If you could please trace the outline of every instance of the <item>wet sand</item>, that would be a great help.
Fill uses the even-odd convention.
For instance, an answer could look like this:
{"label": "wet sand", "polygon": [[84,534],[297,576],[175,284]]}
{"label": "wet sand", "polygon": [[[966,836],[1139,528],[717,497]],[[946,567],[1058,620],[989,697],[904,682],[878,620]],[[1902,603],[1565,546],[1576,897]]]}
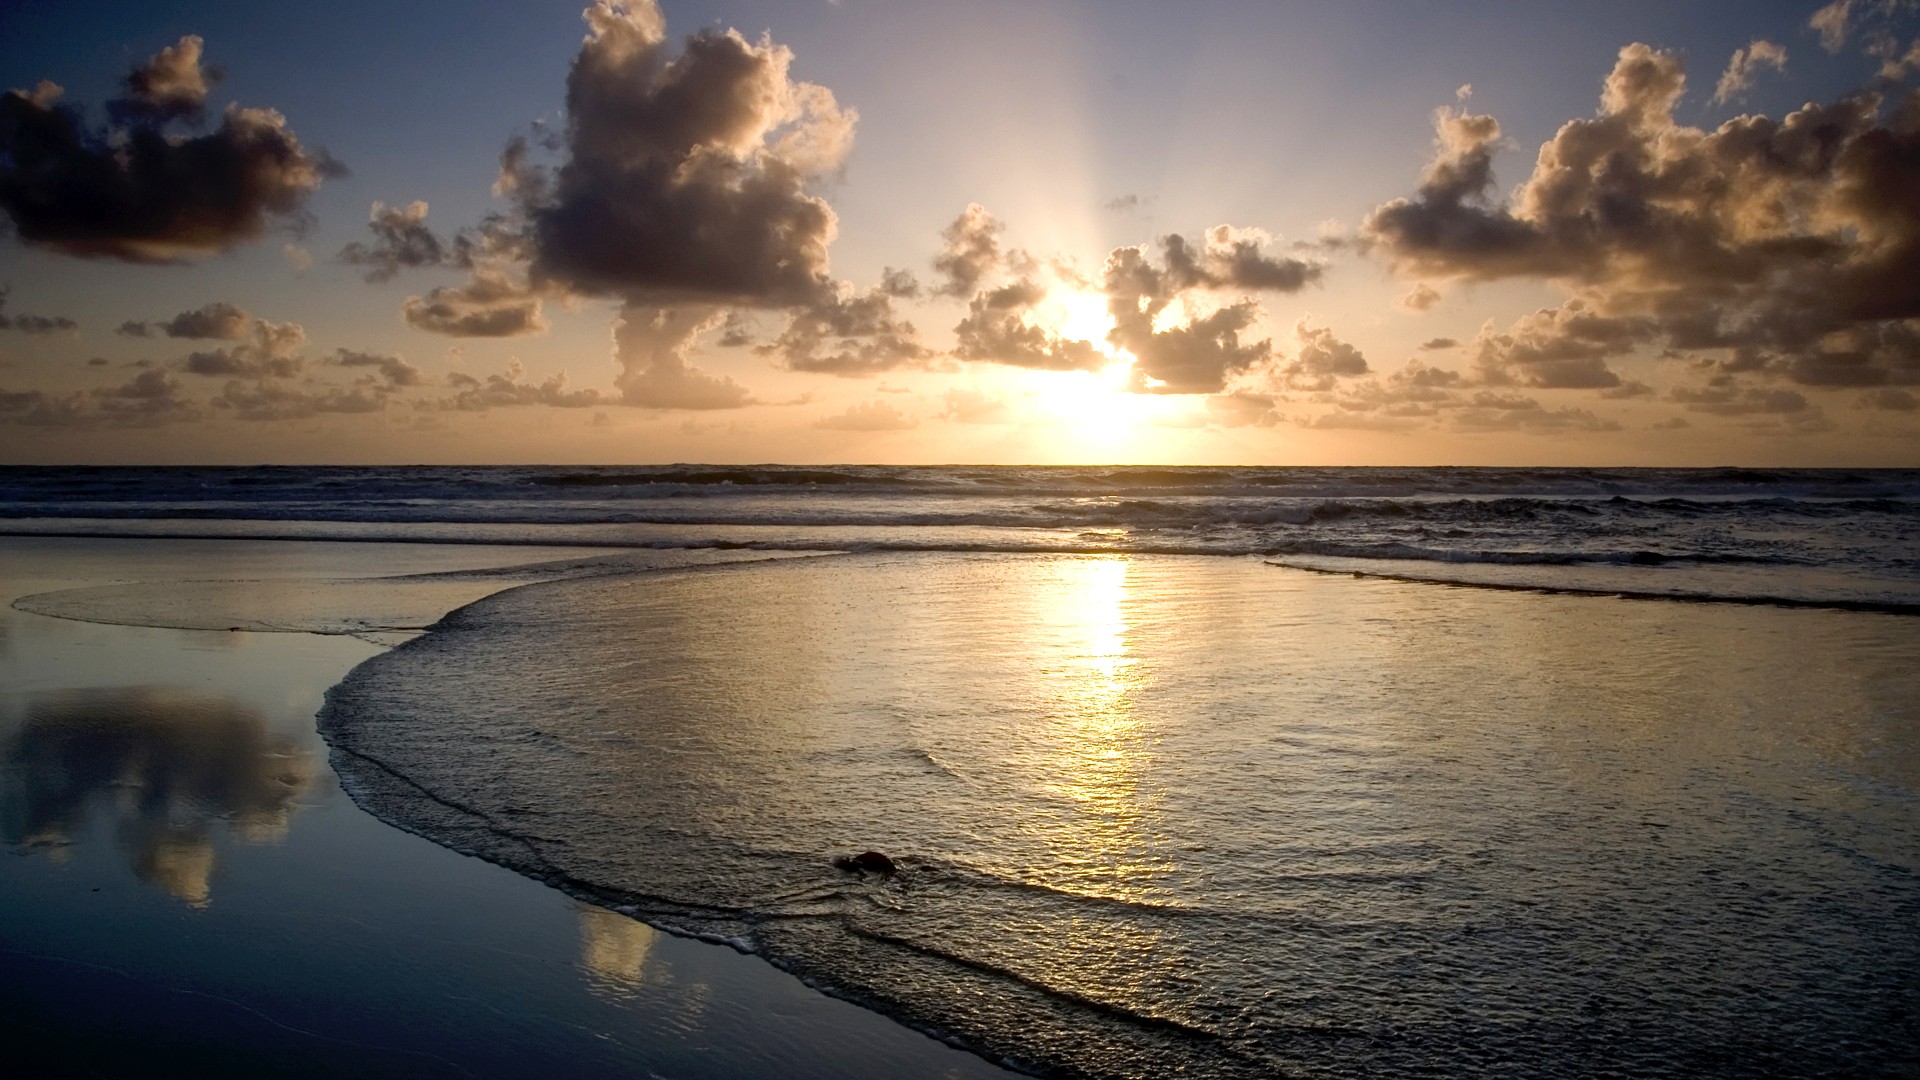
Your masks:
{"label": "wet sand", "polygon": [[37,1075],[143,1075],[190,1072],[291,1075],[854,1076],[980,1077],[1006,1074],[983,1060],[813,990],[755,957],[669,935],[380,823],[341,792],[312,721],[326,690],[357,664],[406,636],[420,610],[462,602],[502,587],[480,575],[385,593],[379,617],[356,625],[331,588],[298,584],[368,575],[451,572],[546,560],[604,557],[605,551],[279,542],[0,538],[0,600],[114,583],[216,578],[227,582],[220,607],[180,612],[173,625],[212,625],[253,606],[289,626],[321,621],[327,634],[120,626],[0,609],[0,826],[9,851],[0,868],[0,1030],[12,1059]]}

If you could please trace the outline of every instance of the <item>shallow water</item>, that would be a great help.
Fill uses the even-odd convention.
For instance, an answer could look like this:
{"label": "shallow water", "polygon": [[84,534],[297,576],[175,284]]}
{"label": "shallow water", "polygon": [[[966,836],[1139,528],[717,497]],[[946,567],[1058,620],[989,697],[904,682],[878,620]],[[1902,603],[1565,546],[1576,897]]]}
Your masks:
{"label": "shallow water", "polygon": [[[331,694],[321,721],[349,787],[386,819],[677,930],[727,940],[914,1024],[954,1034],[982,1052],[1070,1075],[1663,1075],[1892,1074],[1910,1068],[1920,1032],[1920,623],[1894,615],[1485,592],[1311,574],[1244,558],[915,554],[854,556],[519,587],[461,610],[434,632],[362,665]],[[889,852],[903,867],[890,879],[835,870],[833,857],[868,848]]]}
{"label": "shallow water", "polygon": [[[42,617],[4,605],[19,595],[82,589],[93,616],[146,615],[174,624],[244,611],[293,621],[325,620],[349,608],[332,588],[312,585],[370,573],[434,574],[491,580],[489,588],[517,579],[502,563],[547,563],[551,572],[564,549],[0,539],[0,1075],[434,1077],[565,1075],[566,1077],[943,1076],[950,1080],[1006,1074],[861,1009],[826,998],[753,959],[656,930],[376,821],[343,796],[313,725],[323,692],[355,665],[381,651],[356,636],[152,629]],[[399,611],[425,601],[445,576],[391,583],[379,597]],[[115,613],[105,582],[128,589],[129,610]]]}

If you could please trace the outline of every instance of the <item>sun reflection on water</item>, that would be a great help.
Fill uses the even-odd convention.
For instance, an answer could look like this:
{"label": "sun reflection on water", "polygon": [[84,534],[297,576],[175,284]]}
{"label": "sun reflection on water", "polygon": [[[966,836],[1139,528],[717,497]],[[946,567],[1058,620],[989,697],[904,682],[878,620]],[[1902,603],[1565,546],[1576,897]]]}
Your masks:
{"label": "sun reflection on water", "polygon": [[1162,866],[1147,851],[1155,798],[1143,782],[1155,739],[1139,708],[1139,694],[1149,681],[1148,668],[1130,645],[1130,559],[1115,557],[1062,560],[1040,595],[1035,636],[1045,727],[1034,735],[1042,775],[1039,790],[1064,802],[1059,813],[1042,815],[1035,823],[1045,847],[1059,862],[1075,888],[1117,898],[1137,897],[1145,892],[1145,879]]}

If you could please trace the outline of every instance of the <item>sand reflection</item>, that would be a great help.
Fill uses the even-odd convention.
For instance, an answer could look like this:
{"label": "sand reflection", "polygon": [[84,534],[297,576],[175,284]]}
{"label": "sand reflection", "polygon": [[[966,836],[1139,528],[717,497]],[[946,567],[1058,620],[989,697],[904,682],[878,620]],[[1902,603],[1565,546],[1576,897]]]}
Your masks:
{"label": "sand reflection", "polygon": [[277,844],[285,835],[298,797],[311,786],[316,772],[312,754],[289,738],[273,735],[260,714],[220,697],[166,689],[139,688],[72,691],[28,696],[0,737],[0,834],[8,843],[46,850],[56,860],[86,831],[92,814],[109,814],[117,840],[128,853],[137,876],[195,907],[209,904],[216,857],[211,826],[223,820],[232,838],[247,844]]}

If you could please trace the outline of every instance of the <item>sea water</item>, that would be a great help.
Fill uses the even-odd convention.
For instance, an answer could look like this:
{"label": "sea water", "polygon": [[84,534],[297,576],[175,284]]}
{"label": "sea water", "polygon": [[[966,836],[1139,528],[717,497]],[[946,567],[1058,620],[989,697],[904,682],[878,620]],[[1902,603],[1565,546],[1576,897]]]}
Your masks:
{"label": "sea water", "polygon": [[[349,790],[387,820],[658,926],[751,950],[833,992],[1032,1071],[1070,1075],[1889,1075],[1911,1069],[1920,1034],[1920,536],[1920,475],[1900,471],[676,469],[221,471],[7,473],[9,529],[325,535],[841,551],[818,558],[555,581],[512,588],[454,612],[428,634],[368,661],[331,692],[320,722]],[[843,871],[834,860],[870,848],[895,859],[893,875]]]}

